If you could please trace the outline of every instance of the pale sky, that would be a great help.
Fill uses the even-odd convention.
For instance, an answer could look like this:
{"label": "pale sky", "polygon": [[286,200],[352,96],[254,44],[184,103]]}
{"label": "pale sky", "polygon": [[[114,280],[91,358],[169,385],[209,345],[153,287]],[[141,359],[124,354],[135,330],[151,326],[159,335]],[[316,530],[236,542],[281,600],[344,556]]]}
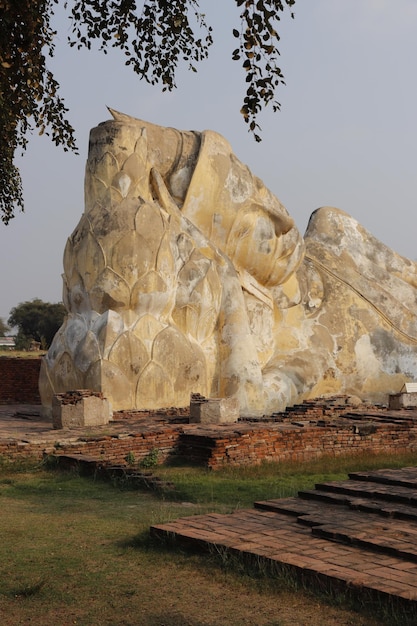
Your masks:
{"label": "pale sky", "polygon": [[283,18],[281,30],[281,67],[287,83],[278,90],[281,112],[268,111],[259,118],[264,141],[256,145],[239,113],[246,84],[239,63],[230,60],[236,42],[230,30],[239,22],[234,0],[200,0],[200,8],[214,28],[215,43],[208,60],[200,65],[197,75],[184,69],[177,78],[178,90],[167,94],[138,80],[117,51],[108,55],[71,49],[66,43],[68,26],[61,14],[56,19],[59,38],[55,57],[49,64],[61,86],[61,94],[70,110],[69,118],[76,131],[81,156],[74,156],[56,147],[45,137],[32,136],[28,151],[18,161],[23,178],[25,210],[6,226],[0,222],[0,317],[6,321],[13,306],[36,297],[52,303],[62,301],[62,259],[65,243],[83,212],[83,182],[89,130],[109,117],[106,105],[136,117],[167,126],[193,130],[213,129],[227,137],[239,159],[248,165],[283,202],[303,234],[311,213],[320,206],[333,205],[352,215],[375,236],[407,258],[417,259],[416,171],[417,159],[417,85],[415,81],[417,57],[417,0],[301,0],[296,0],[294,20]]}

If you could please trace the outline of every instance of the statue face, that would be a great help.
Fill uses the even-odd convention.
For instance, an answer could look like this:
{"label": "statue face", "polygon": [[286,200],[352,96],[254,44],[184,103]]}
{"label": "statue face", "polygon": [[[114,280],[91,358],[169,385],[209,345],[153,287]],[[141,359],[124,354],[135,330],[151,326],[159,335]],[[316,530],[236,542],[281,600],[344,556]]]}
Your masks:
{"label": "statue face", "polygon": [[237,269],[246,271],[265,287],[272,287],[282,283],[296,270],[302,259],[304,248],[302,239],[297,229],[292,226],[292,220],[284,214],[281,220],[273,214],[267,212],[263,207],[253,206],[248,210],[238,213],[228,238],[226,252]]}

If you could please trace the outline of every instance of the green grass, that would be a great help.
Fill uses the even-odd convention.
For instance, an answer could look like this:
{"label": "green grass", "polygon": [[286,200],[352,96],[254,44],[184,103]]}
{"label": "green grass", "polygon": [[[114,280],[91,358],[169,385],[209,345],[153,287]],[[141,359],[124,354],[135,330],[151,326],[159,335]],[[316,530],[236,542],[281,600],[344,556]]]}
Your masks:
{"label": "green grass", "polygon": [[[95,626],[221,626],[225,625],[282,626],[307,624],[313,626],[394,624],[393,617],[375,619],[364,612],[361,616],[347,609],[345,596],[329,602],[321,596],[313,597],[300,589],[294,592],[294,581],[233,561],[220,554],[210,556],[183,552],[151,541],[149,537],[150,525],[209,511],[227,511],[252,505],[253,500],[291,495],[324,479],[344,478],[349,470],[412,465],[415,459],[410,455],[347,459],[326,459],[306,464],[263,464],[256,467],[209,472],[199,468],[183,467],[155,468],[155,473],[175,483],[175,490],[159,493],[121,489],[111,484],[67,473],[48,471],[36,465],[0,463],[0,613],[2,626],[31,623],[41,626],[49,624]],[[397,623],[404,626],[407,622],[401,617]]]}
{"label": "green grass", "polygon": [[230,467],[215,472],[199,467],[182,466],[160,467],[155,472],[162,478],[175,484],[175,490],[164,495],[179,500],[208,504],[215,506],[228,505],[231,509],[249,507],[257,500],[271,499],[294,496],[301,490],[314,488],[317,483],[330,480],[342,480],[347,478],[349,472],[357,470],[370,470],[380,468],[396,468],[417,464],[417,454],[409,453],[400,455],[396,454],[370,455],[347,457],[327,457],[303,463],[264,463],[248,467]]}

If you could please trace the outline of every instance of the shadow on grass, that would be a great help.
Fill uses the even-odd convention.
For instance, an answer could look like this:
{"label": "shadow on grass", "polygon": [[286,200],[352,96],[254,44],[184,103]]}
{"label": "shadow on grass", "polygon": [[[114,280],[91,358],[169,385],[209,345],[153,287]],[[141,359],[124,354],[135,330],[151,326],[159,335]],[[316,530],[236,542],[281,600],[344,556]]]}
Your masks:
{"label": "shadow on grass", "polygon": [[205,626],[208,622],[203,622],[191,620],[180,613],[161,613],[161,614],[149,616],[147,618],[147,626]]}
{"label": "shadow on grass", "polygon": [[[201,559],[201,564],[205,569],[218,570],[238,577],[263,593],[300,592],[334,607],[351,610],[357,613],[379,619],[381,626],[417,626],[417,606],[415,602],[382,594],[360,587],[347,587],[343,584],[338,585],[327,577],[311,571],[300,571],[288,565],[278,563],[256,555],[235,552],[234,550],[201,541],[193,540],[189,542],[178,541],[174,533],[163,536],[153,536],[148,533],[141,533],[125,543],[126,547],[144,549],[158,553],[176,553],[183,557]],[[280,622],[275,620],[270,626],[279,626]]]}
{"label": "shadow on grass", "polygon": [[19,586],[3,594],[13,598],[27,598],[32,597],[40,593],[47,583],[47,579],[43,578],[32,583],[26,583]]}

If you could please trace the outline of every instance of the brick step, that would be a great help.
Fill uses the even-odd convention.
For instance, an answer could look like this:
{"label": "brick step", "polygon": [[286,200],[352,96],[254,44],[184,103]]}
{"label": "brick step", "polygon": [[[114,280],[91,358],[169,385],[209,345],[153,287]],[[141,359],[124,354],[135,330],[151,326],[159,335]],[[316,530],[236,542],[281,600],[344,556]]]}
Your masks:
{"label": "brick step", "polygon": [[[331,481],[317,484],[316,489],[322,492],[328,492],[342,494],[352,496],[358,496],[362,498],[382,500],[386,502],[392,502],[405,504],[409,506],[417,507],[417,492],[407,487],[358,480],[358,481],[350,479],[346,481]],[[299,496],[304,497],[302,491]]]}
{"label": "brick step", "polygon": [[96,473],[100,464],[96,456],[81,454],[69,454],[59,453],[51,456],[55,461],[58,468],[68,471],[75,471],[84,476],[91,476]]}
{"label": "brick step", "polygon": [[350,509],[364,512],[377,514],[381,516],[407,520],[417,520],[417,507],[397,502],[393,502],[374,497],[375,493],[367,494],[367,497],[360,497],[314,489],[315,490],[306,490],[299,493],[299,498],[303,501],[309,502],[306,506],[307,510],[315,501],[323,504],[348,506]]}
{"label": "brick step", "polygon": [[348,494],[343,492],[339,493],[329,490],[322,490],[317,487],[317,488],[309,490],[305,490],[298,492],[298,497],[303,500],[313,500],[331,504],[336,505],[348,505],[351,498]]}
{"label": "brick step", "polygon": [[373,422],[380,423],[391,423],[401,425],[411,425],[416,422],[414,416],[410,416],[402,414],[386,413],[373,413],[369,414],[360,412],[362,413],[345,413],[340,417],[343,419],[348,419],[352,421],[359,421],[367,423]]}
{"label": "brick step", "polygon": [[417,563],[417,522],[403,522],[392,519],[379,520],[375,517],[371,518],[363,513],[342,510],[333,515],[333,519],[329,522],[324,522],[324,516],[313,513],[298,520],[311,526],[312,535],[318,537],[339,543],[345,544],[412,561]]}
{"label": "brick step", "polygon": [[[312,510],[313,503],[296,497],[288,497],[290,498],[274,499],[254,502],[254,508],[256,509],[269,511],[296,517],[307,514]],[[317,508],[321,507],[323,505],[317,504]]]}
{"label": "brick step", "polygon": [[[292,515],[257,509],[241,510],[228,515],[212,514],[189,517],[150,527],[152,536],[166,540],[174,539],[181,545],[202,549],[212,549],[218,553],[222,550],[262,559],[272,564],[285,567],[303,576],[312,575],[312,585],[319,578],[361,593],[367,590],[381,594],[381,598],[391,596],[417,603],[417,565],[412,545],[409,550],[397,550],[399,557],[376,549],[345,542],[341,543],[334,540],[337,532],[343,536],[342,528],[332,528],[331,523],[335,507],[331,507],[333,511],[328,525],[319,528],[326,528],[327,537],[314,535],[311,528],[296,521]],[[289,509],[293,504],[291,498],[287,502]],[[377,532],[375,526],[371,532]]]}
{"label": "brick step", "polygon": [[361,471],[349,473],[349,478],[353,480],[359,481],[374,482],[378,483],[405,487],[417,490],[417,470],[413,467],[408,468],[402,468],[401,470],[395,469],[391,469],[371,471]]}
{"label": "brick step", "polygon": [[160,478],[149,471],[142,471],[137,468],[131,467],[127,465],[110,465],[106,464],[100,459],[94,456],[77,454],[72,455],[66,454],[58,454],[53,456],[59,469],[74,471],[83,476],[95,476],[99,478],[110,480],[117,480],[122,483],[128,484],[133,487],[135,486],[158,491],[174,490],[174,484]]}
{"label": "brick step", "polygon": [[383,500],[354,497],[350,497],[342,494],[323,492],[316,490],[302,491],[298,498],[291,498],[275,499],[264,501],[258,501],[254,503],[254,508],[259,509],[273,511],[283,514],[291,515],[296,517],[306,515],[312,511],[326,511],[326,514],[330,512],[332,506],[345,506],[352,510],[356,510],[366,513],[371,513],[386,517],[402,520],[417,520],[417,508],[398,503],[390,503]]}
{"label": "brick step", "polygon": [[407,559],[417,561],[417,518],[401,520],[397,518],[382,519],[374,515],[370,516],[362,511],[349,509],[345,507],[333,506],[320,503],[314,503],[310,501],[311,507],[309,511],[297,517],[297,522],[312,528],[313,535],[318,536],[334,541],[362,547]]}
{"label": "brick step", "polygon": [[150,490],[161,491],[174,490],[174,484],[171,482],[163,480],[149,471],[143,471],[127,466],[106,466],[101,469],[100,475],[110,480],[116,480],[134,487],[143,487]]}

